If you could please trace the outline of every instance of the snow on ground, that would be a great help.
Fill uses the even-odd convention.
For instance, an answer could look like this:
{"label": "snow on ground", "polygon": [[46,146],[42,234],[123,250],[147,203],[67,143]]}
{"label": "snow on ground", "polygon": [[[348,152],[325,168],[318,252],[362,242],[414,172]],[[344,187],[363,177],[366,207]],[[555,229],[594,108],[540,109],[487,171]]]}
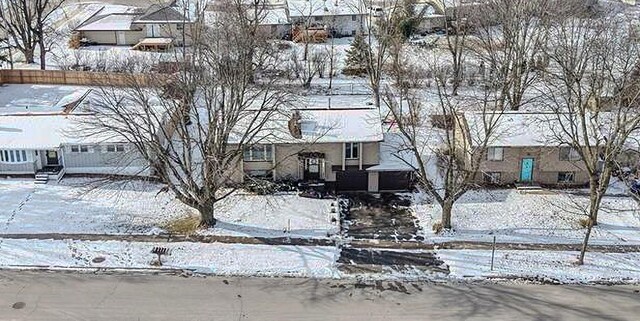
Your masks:
{"label": "snow on ground", "polygon": [[[149,253],[154,246],[165,246],[171,249],[171,255],[163,257],[163,268],[176,269],[189,269],[201,273],[221,275],[252,276],[274,276],[330,278],[339,275],[335,265],[339,253],[335,247],[320,247],[253,245],[213,243],[148,243],[115,241],[29,240],[0,239],[0,267],[33,266],[87,268],[118,268],[122,269],[141,268],[155,268],[151,264],[157,255]],[[93,263],[92,260],[98,256],[106,259],[101,263]]]}
{"label": "snow on ground", "polygon": [[640,253],[587,253],[584,266],[575,265],[578,252],[526,251],[497,251],[495,255],[494,270],[490,271],[491,255],[491,250],[437,250],[438,257],[446,263],[450,269],[449,277],[458,279],[467,278],[481,279],[488,277],[517,277],[543,279],[553,279],[565,283],[608,282],[640,282]]}
{"label": "snow on ground", "polygon": [[271,237],[300,237],[323,238],[339,232],[339,221],[337,207],[331,207],[332,203],[337,206],[335,200],[303,198],[291,193],[270,195],[255,195],[236,193],[216,205],[216,216],[219,220],[215,228],[202,232],[206,234]]}
{"label": "snow on ground", "polygon": [[[464,195],[454,206],[452,220],[454,231],[440,235],[435,235],[431,227],[442,218],[440,207],[435,204],[423,204],[414,206],[415,213],[419,219],[426,238],[436,241],[469,240],[482,241],[491,241],[493,235],[497,236],[497,242],[575,243],[580,243],[584,236],[584,230],[578,222],[586,216],[581,213],[579,207],[587,204],[588,196],[582,195],[573,195],[563,191],[551,191],[547,194],[520,194],[514,189],[499,189],[497,190],[473,190]],[[606,196],[603,201],[602,208],[598,220],[599,224],[593,229],[591,244],[640,244],[640,209],[637,201],[627,196]]]}
{"label": "snow on ground", "polygon": [[0,209],[0,233],[70,233],[123,234],[152,233],[158,226],[171,219],[185,216],[193,211],[180,203],[169,193],[158,193],[160,186],[152,183],[134,182],[116,186],[110,185],[90,190],[92,180],[86,179],[72,178],[62,180],[59,184],[35,185],[32,180],[0,180],[0,202],[4,205]]}
{"label": "snow on ground", "polygon": [[[53,233],[124,234],[148,234],[157,233],[168,221],[190,215],[196,215],[194,211],[180,202],[169,192],[160,192],[162,185],[141,181],[96,186],[93,180],[80,178],[65,178],[58,184],[51,182],[46,185],[35,185],[32,180],[0,180],[0,229],[0,233],[20,234]],[[202,232],[206,234],[244,236],[279,237],[288,236],[324,238],[338,232],[338,223],[330,221],[332,217],[337,218],[337,213],[331,213],[331,200],[323,200],[303,198],[293,194],[267,195],[250,195],[237,193],[224,200],[216,209],[216,215],[219,220],[216,228]],[[290,229],[290,233],[286,233],[285,229]]]}

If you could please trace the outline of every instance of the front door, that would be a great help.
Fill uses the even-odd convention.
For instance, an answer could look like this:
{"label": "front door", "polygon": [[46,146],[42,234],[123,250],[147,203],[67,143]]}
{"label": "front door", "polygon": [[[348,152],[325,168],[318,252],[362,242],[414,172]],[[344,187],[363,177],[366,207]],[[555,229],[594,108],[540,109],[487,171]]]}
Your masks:
{"label": "front door", "polygon": [[306,158],[308,159],[304,159],[304,175],[303,179],[309,181],[319,180],[320,179],[321,167],[320,169],[321,164],[321,160],[317,158]]}
{"label": "front door", "polygon": [[521,162],[520,182],[531,182],[532,180],[534,163],[534,159],[532,158],[523,158]]}
{"label": "front door", "polygon": [[59,165],[58,152],[54,150],[50,150],[46,151],[46,156],[47,166],[57,166]]}

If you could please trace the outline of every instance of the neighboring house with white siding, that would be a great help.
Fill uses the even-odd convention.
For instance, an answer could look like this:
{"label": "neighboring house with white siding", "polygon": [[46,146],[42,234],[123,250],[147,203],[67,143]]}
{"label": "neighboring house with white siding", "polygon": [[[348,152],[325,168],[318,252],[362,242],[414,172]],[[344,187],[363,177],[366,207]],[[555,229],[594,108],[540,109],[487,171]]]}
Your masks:
{"label": "neighboring house with white siding", "polygon": [[368,19],[368,11],[363,1],[359,0],[288,0],[288,5],[289,13],[292,24],[300,24],[306,27],[323,27],[328,30],[336,37],[345,36],[352,36],[361,31],[365,31]]}
{"label": "neighboring house with white siding", "polygon": [[124,137],[91,132],[85,121],[94,115],[83,110],[95,99],[94,89],[86,87],[39,85],[6,85],[0,88],[0,176],[21,175],[35,175],[40,178],[39,182],[45,182],[49,179],[59,179],[65,174],[141,175],[146,176],[150,174],[148,163],[138,154],[136,149],[128,143]]}

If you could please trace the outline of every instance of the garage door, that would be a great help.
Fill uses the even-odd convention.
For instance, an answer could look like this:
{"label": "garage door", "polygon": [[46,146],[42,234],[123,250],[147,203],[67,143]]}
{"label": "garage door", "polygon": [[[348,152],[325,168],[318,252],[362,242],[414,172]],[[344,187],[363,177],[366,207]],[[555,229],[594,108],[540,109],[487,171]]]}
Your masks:
{"label": "garage door", "polygon": [[384,191],[402,191],[411,189],[411,172],[393,171],[388,172],[379,172],[379,190]]}
{"label": "garage door", "polygon": [[366,191],[368,188],[368,172],[364,171],[356,170],[349,171],[340,171],[336,172],[336,191]]}

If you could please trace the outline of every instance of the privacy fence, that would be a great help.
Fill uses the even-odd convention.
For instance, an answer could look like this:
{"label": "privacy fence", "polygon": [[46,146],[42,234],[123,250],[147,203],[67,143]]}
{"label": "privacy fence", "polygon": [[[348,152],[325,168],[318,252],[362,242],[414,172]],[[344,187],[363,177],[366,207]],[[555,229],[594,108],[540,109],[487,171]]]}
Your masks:
{"label": "privacy fence", "polygon": [[0,84],[45,84],[68,85],[95,86],[118,86],[122,87],[133,86],[149,86],[168,81],[168,75],[164,74],[133,74],[100,72],[74,71],[48,70],[14,70],[2,69],[0,72]]}

